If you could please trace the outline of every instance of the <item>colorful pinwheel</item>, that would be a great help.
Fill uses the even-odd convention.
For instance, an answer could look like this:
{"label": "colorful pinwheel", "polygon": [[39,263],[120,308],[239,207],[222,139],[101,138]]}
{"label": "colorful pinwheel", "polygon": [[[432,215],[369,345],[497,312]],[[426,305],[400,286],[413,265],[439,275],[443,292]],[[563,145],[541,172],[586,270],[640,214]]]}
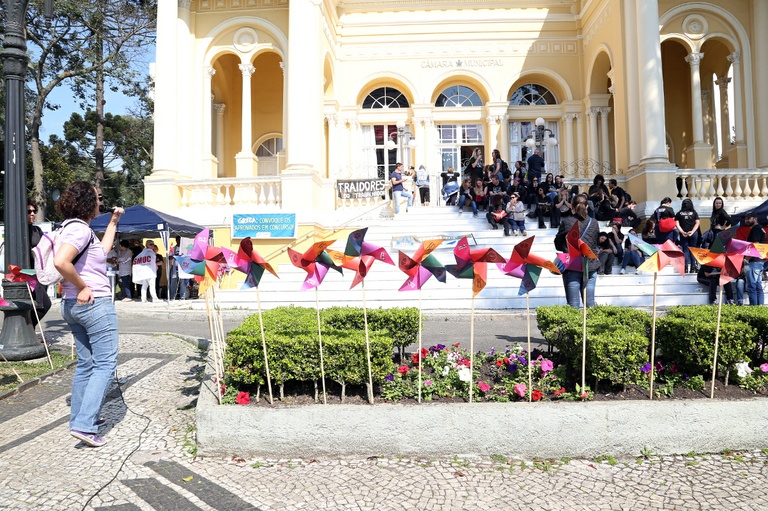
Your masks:
{"label": "colorful pinwheel", "polygon": [[420,290],[426,281],[433,276],[439,281],[445,283],[446,281],[446,272],[445,267],[431,254],[442,242],[441,238],[434,240],[428,240],[423,242],[412,258],[407,255],[403,252],[399,250],[399,269],[409,276],[398,291]]}
{"label": "colorful pinwheel", "polygon": [[34,269],[24,269],[19,266],[9,264],[8,267],[10,273],[4,274],[7,281],[19,283],[27,283],[33,292],[38,283]]}
{"label": "colorful pinwheel", "polygon": [[268,262],[254,250],[251,238],[247,237],[241,241],[237,257],[241,262],[237,267],[246,269],[244,272],[247,276],[241,289],[257,287],[265,270],[279,278],[276,272]]}
{"label": "colorful pinwheel", "polygon": [[505,259],[497,252],[492,248],[477,249],[473,250],[469,248],[469,244],[465,236],[456,245],[454,249],[454,254],[457,264],[453,265],[447,265],[446,270],[457,278],[469,278],[473,279],[473,298],[487,285],[487,263],[506,263]]}
{"label": "colorful pinwheel", "polygon": [[187,254],[188,257],[196,261],[204,261],[209,245],[210,229],[206,228],[195,236],[192,247]]}
{"label": "colorful pinwheel", "polygon": [[[638,271],[648,271],[656,273],[668,265],[671,265],[680,275],[685,275],[685,256],[683,251],[670,240],[666,240],[662,245],[653,247],[656,249],[651,254],[647,254],[648,247],[646,246],[639,248],[649,257],[638,267]],[[637,240],[637,237],[630,235],[630,240]]]}
{"label": "colorful pinwheel", "polygon": [[521,296],[535,289],[542,269],[546,269],[559,275],[560,271],[556,264],[541,257],[530,253],[535,236],[532,236],[515,245],[510,257],[505,264],[497,263],[498,267],[504,274],[522,279],[518,294]]}
{"label": "colorful pinwheel", "polygon": [[288,247],[288,252],[291,263],[295,266],[304,270],[308,274],[301,289],[302,291],[315,288],[321,284],[329,269],[333,269],[343,274],[342,268],[336,264],[333,259],[325,250],[335,242],[335,240],[314,243],[304,254],[302,254]]}
{"label": "colorful pinwheel", "polygon": [[328,252],[336,263],[347,269],[356,271],[350,290],[363,281],[374,262],[378,260],[388,264],[394,265],[394,263],[385,249],[364,241],[365,236],[367,232],[368,228],[364,228],[350,233],[344,253],[340,254],[335,251],[328,250]]}
{"label": "colorful pinwheel", "polygon": [[566,236],[566,240],[568,251],[567,253],[559,253],[554,263],[561,272],[567,270],[582,271],[586,267],[584,258],[597,259],[597,257],[587,243],[582,240],[578,221],[573,226]]}

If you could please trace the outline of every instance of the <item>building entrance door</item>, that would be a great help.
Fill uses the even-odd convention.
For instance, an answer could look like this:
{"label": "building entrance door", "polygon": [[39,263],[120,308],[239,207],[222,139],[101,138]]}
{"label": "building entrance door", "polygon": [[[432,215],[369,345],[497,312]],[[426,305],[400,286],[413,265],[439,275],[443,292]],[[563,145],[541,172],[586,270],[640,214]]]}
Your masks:
{"label": "building entrance door", "polygon": [[[468,163],[472,153],[475,148],[479,147],[483,150],[483,128],[482,124],[437,124],[438,140],[438,146],[441,156],[441,172],[446,173],[449,167],[453,167],[454,171],[461,174]],[[485,163],[485,155],[483,155],[483,160]]]}

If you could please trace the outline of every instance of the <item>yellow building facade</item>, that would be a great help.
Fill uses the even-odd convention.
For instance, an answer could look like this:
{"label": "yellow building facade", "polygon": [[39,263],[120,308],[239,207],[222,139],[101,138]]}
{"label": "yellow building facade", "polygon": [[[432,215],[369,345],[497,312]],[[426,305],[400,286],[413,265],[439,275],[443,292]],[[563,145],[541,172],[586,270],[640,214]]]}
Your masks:
{"label": "yellow building facade", "polygon": [[616,178],[648,214],[662,197],[693,198],[700,215],[706,216],[715,196],[723,196],[730,211],[760,203],[768,193],[768,0],[675,1],[671,0],[407,0],[164,0],[159,2],[155,83],[155,149],[153,174],[145,180],[145,204],[227,232],[235,213],[295,213],[299,231],[340,226],[381,200],[343,198],[336,192],[338,180],[387,179],[396,161],[429,169],[433,198],[440,194],[440,174],[450,167],[461,169],[476,146],[482,148],[488,162],[494,148],[511,164],[540,148],[549,172],[564,175],[567,184],[587,185],[597,173]]}

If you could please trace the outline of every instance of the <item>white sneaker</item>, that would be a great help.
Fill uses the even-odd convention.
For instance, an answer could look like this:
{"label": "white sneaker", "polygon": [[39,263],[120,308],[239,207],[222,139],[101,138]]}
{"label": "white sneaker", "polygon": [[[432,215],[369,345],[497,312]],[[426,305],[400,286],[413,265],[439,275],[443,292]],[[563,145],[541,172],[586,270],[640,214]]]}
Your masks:
{"label": "white sneaker", "polygon": [[527,231],[523,230],[525,231],[522,231],[522,236],[527,236]]}
{"label": "white sneaker", "polygon": [[460,216],[463,212],[463,210],[459,210],[459,214]]}
{"label": "white sneaker", "polygon": [[622,268],[619,273],[620,274],[625,274],[626,272],[627,271],[623,268]]}
{"label": "white sneaker", "polygon": [[513,234],[515,235],[513,236],[518,236],[519,232],[518,230],[514,230]]}

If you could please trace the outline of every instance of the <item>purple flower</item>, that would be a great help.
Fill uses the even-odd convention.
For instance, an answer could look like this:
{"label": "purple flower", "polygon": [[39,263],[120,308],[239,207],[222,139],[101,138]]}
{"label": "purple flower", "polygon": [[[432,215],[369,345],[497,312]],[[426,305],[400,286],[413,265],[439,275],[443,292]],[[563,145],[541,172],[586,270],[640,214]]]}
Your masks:
{"label": "purple flower", "polygon": [[516,364],[510,364],[509,367],[509,372],[513,373],[517,371],[518,369],[518,365]]}
{"label": "purple flower", "polygon": [[394,381],[394,375],[392,374],[390,374],[385,377],[386,382],[387,381]]}
{"label": "purple flower", "polygon": [[658,372],[662,372],[664,368],[663,364],[659,361],[658,360],[655,364],[656,371]]}
{"label": "purple flower", "polygon": [[491,347],[488,353],[488,355],[492,357],[494,356],[496,351],[495,347]]}
{"label": "purple flower", "polygon": [[645,373],[650,373],[651,369],[651,367],[650,363],[647,363],[641,367],[640,370]]}
{"label": "purple flower", "polygon": [[527,362],[525,358],[521,356],[519,356],[518,359],[521,365],[527,365]]}
{"label": "purple flower", "polygon": [[429,348],[429,351],[433,353],[436,353],[441,351],[445,349],[445,345],[439,344],[438,344]]}

